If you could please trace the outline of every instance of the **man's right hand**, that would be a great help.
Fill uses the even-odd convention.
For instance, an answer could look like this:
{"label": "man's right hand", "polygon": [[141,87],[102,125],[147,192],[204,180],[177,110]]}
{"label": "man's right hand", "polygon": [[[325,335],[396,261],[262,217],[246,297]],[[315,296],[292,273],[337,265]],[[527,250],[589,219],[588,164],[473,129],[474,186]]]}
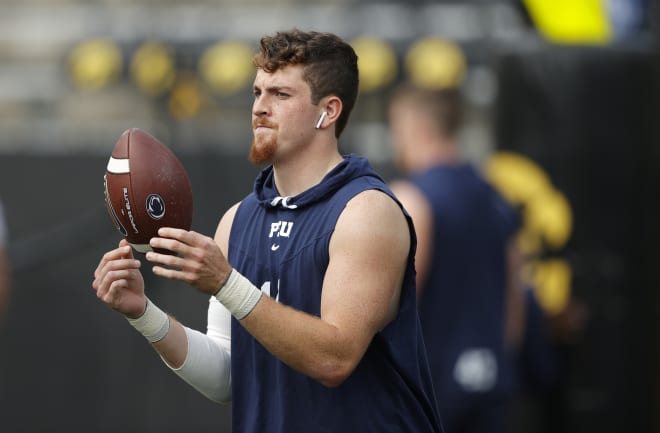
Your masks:
{"label": "man's right hand", "polygon": [[134,258],[131,247],[126,240],[122,239],[119,243],[118,248],[108,252],[104,255],[94,273],[94,279],[92,286],[98,298],[111,308],[130,318],[140,317],[144,312],[146,304],[144,289],[144,281],[139,269],[141,265],[140,261]]}

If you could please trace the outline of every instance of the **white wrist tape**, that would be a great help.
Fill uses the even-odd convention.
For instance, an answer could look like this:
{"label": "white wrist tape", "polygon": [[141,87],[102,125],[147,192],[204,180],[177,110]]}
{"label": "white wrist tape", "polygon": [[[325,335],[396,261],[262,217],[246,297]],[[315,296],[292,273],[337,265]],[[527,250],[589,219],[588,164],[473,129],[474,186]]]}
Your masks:
{"label": "white wrist tape", "polygon": [[169,316],[155,305],[147,298],[145,311],[143,315],[135,319],[127,318],[128,322],[150,342],[153,343],[159,341],[165,337],[169,331],[170,325]]}
{"label": "white wrist tape", "polygon": [[247,316],[255,307],[261,298],[262,292],[256,287],[246,278],[233,268],[231,273],[225,284],[214,297],[235,317],[240,320]]}

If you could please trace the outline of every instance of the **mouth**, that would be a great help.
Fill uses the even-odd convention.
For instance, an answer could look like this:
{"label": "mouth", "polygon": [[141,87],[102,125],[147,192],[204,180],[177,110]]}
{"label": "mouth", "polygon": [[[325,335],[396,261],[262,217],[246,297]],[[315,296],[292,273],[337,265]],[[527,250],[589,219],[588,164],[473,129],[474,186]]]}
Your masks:
{"label": "mouth", "polygon": [[253,136],[255,137],[264,136],[269,136],[272,129],[267,127],[259,126],[261,127],[255,127],[253,130]]}
{"label": "mouth", "polygon": [[265,121],[261,120],[257,120],[252,122],[252,126],[254,131],[261,129],[274,129],[274,125],[272,123]]}

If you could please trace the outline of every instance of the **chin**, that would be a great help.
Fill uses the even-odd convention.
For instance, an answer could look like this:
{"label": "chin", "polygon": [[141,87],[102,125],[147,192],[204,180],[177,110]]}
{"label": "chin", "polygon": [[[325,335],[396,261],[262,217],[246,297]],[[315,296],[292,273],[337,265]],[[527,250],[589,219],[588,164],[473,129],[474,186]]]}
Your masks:
{"label": "chin", "polygon": [[252,144],[250,149],[249,158],[248,156],[249,161],[257,165],[261,165],[265,164],[272,163],[274,158],[277,147],[275,140],[259,140],[255,139]]}

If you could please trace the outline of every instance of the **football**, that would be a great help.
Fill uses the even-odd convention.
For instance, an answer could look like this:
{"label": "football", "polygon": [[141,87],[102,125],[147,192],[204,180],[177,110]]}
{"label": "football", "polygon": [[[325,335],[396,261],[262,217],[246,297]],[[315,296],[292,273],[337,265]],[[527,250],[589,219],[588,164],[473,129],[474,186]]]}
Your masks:
{"label": "football", "polygon": [[193,210],[193,194],[190,180],[184,166],[173,152],[165,145],[153,136],[138,128],[132,128],[123,132],[113,149],[107,165],[104,177],[104,189],[106,206],[111,219],[118,230],[137,252],[144,253],[151,250],[149,240],[156,236],[159,227],[173,227],[189,230],[192,224]]}

